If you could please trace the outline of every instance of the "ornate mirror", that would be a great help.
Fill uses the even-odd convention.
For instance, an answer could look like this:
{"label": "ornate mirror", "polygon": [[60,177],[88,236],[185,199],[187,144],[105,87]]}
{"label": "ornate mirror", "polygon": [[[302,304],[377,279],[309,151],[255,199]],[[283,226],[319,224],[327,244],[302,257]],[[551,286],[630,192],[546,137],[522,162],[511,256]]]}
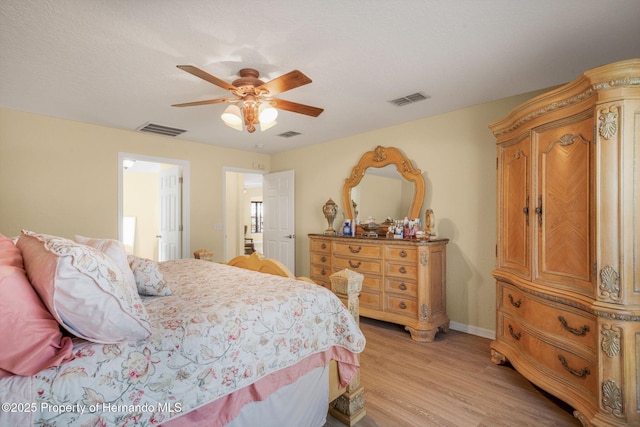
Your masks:
{"label": "ornate mirror", "polygon": [[[343,188],[342,197],[343,208],[345,213],[345,218],[354,218],[354,212],[352,192],[361,182],[369,168],[376,168],[376,170],[370,170],[369,176],[373,172],[389,169],[387,166],[391,165],[392,170],[394,165],[396,170],[404,181],[413,184],[413,190],[408,205],[408,210],[401,214],[400,220],[406,216],[412,219],[419,218],[424,200],[425,182],[420,169],[414,168],[412,163],[398,148],[377,146],[373,151],[366,152],[359,161],[353,168],[350,175],[345,181]],[[363,215],[365,218],[368,213],[358,208],[358,215]],[[378,173],[374,175],[386,175]],[[381,216],[380,221],[385,219]],[[386,197],[382,195],[379,197]]]}

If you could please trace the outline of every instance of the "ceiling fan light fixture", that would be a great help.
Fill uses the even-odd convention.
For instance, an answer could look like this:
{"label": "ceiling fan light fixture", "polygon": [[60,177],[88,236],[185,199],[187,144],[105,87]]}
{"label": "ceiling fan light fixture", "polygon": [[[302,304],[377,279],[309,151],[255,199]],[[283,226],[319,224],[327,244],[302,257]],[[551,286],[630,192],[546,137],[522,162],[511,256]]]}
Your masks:
{"label": "ceiling fan light fixture", "polygon": [[243,121],[240,109],[237,105],[229,105],[225,110],[221,116],[222,119],[226,125],[232,128],[237,130],[242,131],[242,123]]}
{"label": "ceiling fan light fixture", "polygon": [[278,112],[274,105],[279,109],[315,117],[322,113],[323,109],[280,99],[270,99],[271,96],[311,83],[311,79],[296,69],[265,83],[259,79],[259,71],[249,68],[244,68],[239,71],[240,78],[229,83],[194,66],[188,65],[178,65],[177,67],[195,76],[230,92],[236,98],[219,98],[175,104],[171,106],[182,107],[206,105],[224,102],[233,102],[233,104],[227,107],[221,117],[226,125],[241,132],[244,126],[249,133],[254,133],[258,124],[263,131],[275,126]]}
{"label": "ceiling fan light fixture", "polygon": [[265,131],[273,127],[277,124],[277,121],[273,120],[273,121],[266,123],[262,123],[261,121],[260,127],[261,131]]}
{"label": "ceiling fan light fixture", "polygon": [[274,108],[268,103],[260,103],[258,110],[258,116],[261,127],[270,124],[275,121],[278,115],[278,111]]}

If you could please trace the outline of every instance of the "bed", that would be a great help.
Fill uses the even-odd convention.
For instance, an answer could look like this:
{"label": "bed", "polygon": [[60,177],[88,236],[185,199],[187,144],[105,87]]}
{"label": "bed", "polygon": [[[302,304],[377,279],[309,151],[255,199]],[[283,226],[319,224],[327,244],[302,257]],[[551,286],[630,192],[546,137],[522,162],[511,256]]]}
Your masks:
{"label": "bed", "polygon": [[[351,426],[364,412],[358,373],[358,355],[364,348],[365,340],[353,316],[338,297],[323,287],[294,277],[279,263],[253,256],[239,257],[226,264],[194,259],[184,259],[159,263],[129,257],[127,261],[136,283],[161,282],[152,296],[138,286],[140,308],[134,295],[115,301],[121,305],[131,299],[133,309],[116,316],[85,315],[82,319],[62,312],[63,292],[56,287],[56,300],[43,289],[39,266],[43,252],[57,252],[57,272],[66,271],[60,264],[66,255],[69,261],[97,271],[93,257],[108,266],[113,266],[103,243],[117,244],[103,239],[80,243],[24,231],[16,245],[21,251],[27,276],[53,317],[68,330],[55,350],[58,359],[54,365],[31,375],[5,375],[0,380],[0,425],[85,426],[162,425],[172,427],[187,425],[227,426],[270,425],[323,426],[329,404],[340,420]],[[110,335],[120,325],[104,328],[105,337],[86,337],[90,331],[84,323],[96,322],[99,328],[119,317],[123,318],[138,312],[145,313],[129,332],[133,336],[141,330],[150,330],[144,339],[126,339],[115,343]],[[67,297],[76,299],[86,288],[69,291]],[[109,280],[120,280],[118,272],[107,268]],[[341,296],[353,305],[353,294]],[[91,303],[86,301],[76,311],[83,311]],[[0,273],[0,294],[5,286]]]}

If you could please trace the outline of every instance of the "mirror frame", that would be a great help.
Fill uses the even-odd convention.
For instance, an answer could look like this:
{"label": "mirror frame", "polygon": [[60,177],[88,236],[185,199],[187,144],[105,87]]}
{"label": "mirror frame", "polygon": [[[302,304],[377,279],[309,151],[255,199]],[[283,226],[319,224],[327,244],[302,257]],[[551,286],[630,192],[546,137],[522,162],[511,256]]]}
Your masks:
{"label": "mirror frame", "polygon": [[414,168],[412,162],[398,149],[394,147],[387,147],[377,146],[374,150],[366,152],[361,158],[356,166],[354,166],[349,177],[345,181],[342,193],[342,200],[344,213],[346,219],[352,219],[354,216],[351,194],[351,189],[359,184],[365,174],[366,170],[371,167],[380,168],[391,164],[395,165],[397,170],[402,176],[406,180],[414,183],[414,193],[413,202],[407,216],[411,219],[419,218],[425,196],[425,182],[420,169]]}

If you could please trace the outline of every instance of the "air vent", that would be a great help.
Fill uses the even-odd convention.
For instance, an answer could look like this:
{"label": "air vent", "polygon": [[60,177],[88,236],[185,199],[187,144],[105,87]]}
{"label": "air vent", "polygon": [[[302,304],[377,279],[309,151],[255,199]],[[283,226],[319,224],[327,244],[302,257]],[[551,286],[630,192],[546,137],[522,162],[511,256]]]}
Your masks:
{"label": "air vent", "polygon": [[430,97],[420,92],[418,92],[413,94],[402,97],[389,101],[391,103],[397,106],[402,106],[424,100],[429,99]]}
{"label": "air vent", "polygon": [[301,133],[293,131],[289,131],[284,133],[283,133],[277,135],[281,137],[288,138],[293,137],[301,134]]}
{"label": "air vent", "polygon": [[137,129],[138,131],[157,134],[161,135],[174,137],[183,133],[187,131],[186,130],[175,128],[170,127],[158,124],[151,123],[147,123]]}

